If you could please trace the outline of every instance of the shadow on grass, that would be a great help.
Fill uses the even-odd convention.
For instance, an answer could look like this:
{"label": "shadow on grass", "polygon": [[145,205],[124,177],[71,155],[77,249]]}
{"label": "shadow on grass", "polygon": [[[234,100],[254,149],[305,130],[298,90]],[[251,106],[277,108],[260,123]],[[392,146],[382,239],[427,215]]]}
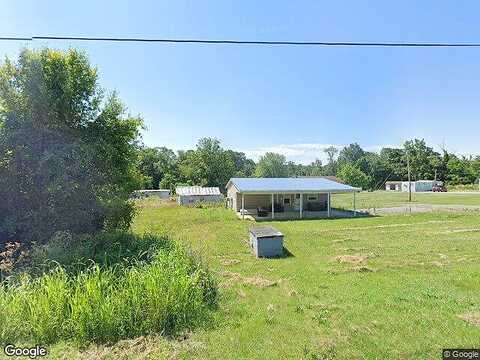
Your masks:
{"label": "shadow on grass", "polygon": [[295,257],[295,255],[289,250],[284,245],[283,250],[283,255],[279,257],[282,258],[286,258]]}

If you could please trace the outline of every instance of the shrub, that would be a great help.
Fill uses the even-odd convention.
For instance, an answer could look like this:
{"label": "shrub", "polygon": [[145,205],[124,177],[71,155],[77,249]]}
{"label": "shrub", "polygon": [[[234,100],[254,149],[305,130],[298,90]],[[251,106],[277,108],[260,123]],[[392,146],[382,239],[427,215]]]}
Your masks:
{"label": "shrub", "polygon": [[42,276],[35,278],[26,274],[12,278],[0,285],[0,342],[13,342],[22,341],[48,344],[60,340],[72,340],[82,344],[93,342],[111,342],[121,339],[154,333],[168,335],[193,328],[206,318],[209,311],[216,303],[217,293],[215,281],[209,272],[196,256],[177,244],[170,243],[156,251],[150,262],[131,260],[128,265],[108,267],[95,264],[74,274],[67,272],[64,267],[58,266]]}

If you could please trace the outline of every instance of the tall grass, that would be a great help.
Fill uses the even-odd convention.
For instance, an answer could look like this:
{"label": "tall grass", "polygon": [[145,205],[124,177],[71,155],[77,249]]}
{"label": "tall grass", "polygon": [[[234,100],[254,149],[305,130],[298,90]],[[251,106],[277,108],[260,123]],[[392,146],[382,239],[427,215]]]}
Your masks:
{"label": "tall grass", "polygon": [[154,333],[159,333],[167,335],[192,328],[204,320],[216,300],[216,286],[215,281],[199,260],[178,244],[156,250],[151,262],[139,261],[130,261],[128,265],[108,266],[93,265],[84,270],[73,273],[66,271],[64,267],[58,266],[42,276],[34,277],[24,274],[0,285],[0,342],[15,342],[20,341],[40,343],[50,343],[60,340],[72,340],[82,344],[93,342],[109,342]]}

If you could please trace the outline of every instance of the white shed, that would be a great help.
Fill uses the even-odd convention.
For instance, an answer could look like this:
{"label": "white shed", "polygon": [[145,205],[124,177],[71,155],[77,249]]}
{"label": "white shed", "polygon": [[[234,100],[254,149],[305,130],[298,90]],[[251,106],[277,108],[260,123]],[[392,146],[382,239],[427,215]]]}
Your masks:
{"label": "white shed", "polygon": [[176,187],[177,201],[179,205],[185,205],[192,204],[200,202],[208,202],[212,203],[217,202],[221,202],[224,200],[224,196],[221,193],[218,187],[211,187],[189,186]]}

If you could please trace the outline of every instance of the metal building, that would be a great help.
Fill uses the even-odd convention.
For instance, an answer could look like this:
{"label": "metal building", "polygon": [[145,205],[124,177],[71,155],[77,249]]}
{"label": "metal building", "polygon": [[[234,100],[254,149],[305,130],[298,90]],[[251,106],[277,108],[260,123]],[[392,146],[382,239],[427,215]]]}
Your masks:
{"label": "metal building", "polygon": [[224,200],[224,196],[221,193],[218,187],[211,187],[189,186],[176,187],[177,203],[180,205],[184,205],[193,204],[201,202],[208,202],[210,203],[221,202]]}

